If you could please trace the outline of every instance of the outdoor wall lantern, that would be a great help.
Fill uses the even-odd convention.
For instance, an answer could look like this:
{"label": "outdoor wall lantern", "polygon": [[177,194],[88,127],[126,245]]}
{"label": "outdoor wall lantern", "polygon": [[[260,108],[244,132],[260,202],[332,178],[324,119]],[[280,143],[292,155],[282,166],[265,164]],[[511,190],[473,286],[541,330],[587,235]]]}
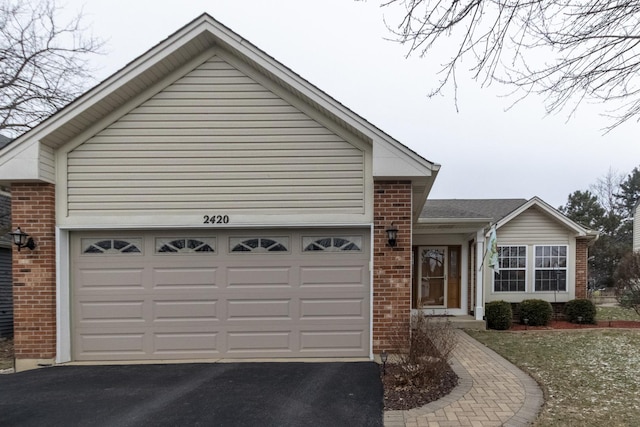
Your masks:
{"label": "outdoor wall lantern", "polygon": [[33,239],[29,234],[24,232],[19,227],[13,232],[9,233],[12,237],[13,242],[18,248],[18,252],[22,247],[26,247],[32,251],[36,246],[36,245]]}
{"label": "outdoor wall lantern", "polygon": [[388,245],[391,247],[396,247],[397,243],[397,238],[398,228],[394,225],[393,221],[390,226],[386,230],[387,235],[388,239]]}

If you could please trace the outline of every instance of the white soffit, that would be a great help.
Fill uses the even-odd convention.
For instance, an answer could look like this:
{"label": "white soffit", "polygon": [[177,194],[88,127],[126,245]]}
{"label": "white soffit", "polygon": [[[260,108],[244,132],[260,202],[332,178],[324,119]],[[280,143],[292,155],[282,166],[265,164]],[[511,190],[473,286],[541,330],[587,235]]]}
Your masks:
{"label": "white soffit", "polygon": [[373,153],[373,173],[375,178],[394,177],[422,177],[431,176],[433,170],[439,168],[439,165],[427,162],[416,155],[412,156],[402,151],[385,141],[379,140],[374,140]]}

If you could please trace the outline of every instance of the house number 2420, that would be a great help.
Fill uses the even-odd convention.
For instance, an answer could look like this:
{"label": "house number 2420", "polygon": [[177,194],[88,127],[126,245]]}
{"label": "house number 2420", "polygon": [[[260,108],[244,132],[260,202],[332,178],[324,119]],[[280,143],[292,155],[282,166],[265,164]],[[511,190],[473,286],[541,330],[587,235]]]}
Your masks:
{"label": "house number 2420", "polygon": [[204,215],[204,224],[228,224],[229,222],[229,216],[227,215],[214,215],[210,216],[208,215]]}

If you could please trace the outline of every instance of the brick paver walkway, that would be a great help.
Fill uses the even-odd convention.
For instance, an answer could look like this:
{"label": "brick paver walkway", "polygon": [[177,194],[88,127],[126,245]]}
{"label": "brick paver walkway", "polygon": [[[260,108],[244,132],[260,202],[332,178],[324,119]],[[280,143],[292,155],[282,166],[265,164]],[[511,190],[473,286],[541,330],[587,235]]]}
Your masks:
{"label": "brick paver walkway", "polygon": [[459,377],[459,384],[448,396],[419,408],[406,411],[386,411],[384,415],[384,423],[386,427],[469,426],[528,426],[535,420],[543,402],[543,393],[533,379],[496,353],[461,331],[458,331],[458,344],[451,362],[452,367]]}

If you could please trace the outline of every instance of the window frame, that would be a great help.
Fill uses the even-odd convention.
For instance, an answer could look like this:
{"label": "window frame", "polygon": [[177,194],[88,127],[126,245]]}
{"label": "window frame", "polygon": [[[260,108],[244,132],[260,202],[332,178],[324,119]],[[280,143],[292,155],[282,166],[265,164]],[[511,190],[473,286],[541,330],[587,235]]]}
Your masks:
{"label": "window frame", "polygon": [[[496,289],[496,275],[499,273],[493,272],[492,277],[492,293],[500,294],[513,293],[522,294],[528,292],[529,262],[529,246],[525,244],[503,244],[497,246],[498,250],[498,259],[499,271],[524,271],[524,290],[500,290]],[[524,248],[524,267],[519,267],[515,268],[509,267],[503,268],[501,265],[501,248]],[[520,258],[520,256],[516,254],[515,259]]]}
{"label": "window frame", "polygon": [[[145,253],[145,242],[143,236],[135,236],[133,237],[84,237],[80,239],[80,256],[98,257],[107,255],[110,256],[143,256]],[[105,241],[111,241],[111,248],[106,249],[97,244]],[[128,243],[120,249],[114,248],[114,243],[115,241]],[[120,250],[128,247],[134,247],[136,251],[124,251]],[[90,247],[94,247],[99,250],[96,252],[88,251]]]}
{"label": "window frame", "polygon": [[[533,279],[532,284],[534,293],[562,293],[564,294],[569,293],[569,266],[571,257],[570,256],[569,249],[570,249],[568,244],[541,244],[537,245],[533,245]],[[564,253],[565,263],[564,267],[554,267],[548,268],[542,267],[538,267],[536,262],[538,257],[537,252],[537,248],[544,248],[549,247],[565,248],[565,255]],[[559,289],[537,290],[537,271],[549,271],[553,272],[558,271],[564,271],[564,290]],[[545,257],[544,252],[541,257]],[[561,254],[556,256],[560,258]],[[551,253],[550,257],[554,257]]]}
{"label": "window frame", "polygon": [[[217,255],[218,251],[217,242],[217,237],[187,236],[160,236],[162,237],[154,236],[154,255],[163,256],[181,256],[186,255],[186,256],[209,255]],[[161,251],[161,248],[166,245],[170,245],[176,241],[179,241],[184,240],[186,244],[189,241],[200,241],[203,245],[207,245],[213,250],[209,251],[200,251],[190,250],[186,247],[175,251]]]}
{"label": "window frame", "polygon": [[[354,234],[344,235],[332,234],[334,235],[301,235],[301,250],[303,254],[314,254],[323,253],[327,254],[332,253],[348,254],[361,253],[363,252],[364,240],[363,236]],[[326,239],[331,239],[332,246],[322,247],[318,242]],[[336,238],[348,242],[341,246],[334,246]],[[318,249],[306,249],[313,245]],[[351,246],[357,247],[357,249],[347,248]]]}
{"label": "window frame", "polygon": [[[250,236],[229,236],[228,241],[228,249],[227,247],[228,254],[236,256],[245,256],[249,255],[258,256],[263,256],[267,254],[277,255],[280,254],[284,255],[292,253],[291,245],[292,241],[291,236],[285,235],[278,235],[274,236],[268,235],[252,235]],[[240,250],[234,251],[234,248],[241,245],[246,245],[246,242],[253,240],[257,240],[261,243],[263,239],[266,240],[271,240],[285,248],[285,250],[270,250],[260,244],[251,250],[244,251]],[[255,249],[259,247],[260,249]]]}

